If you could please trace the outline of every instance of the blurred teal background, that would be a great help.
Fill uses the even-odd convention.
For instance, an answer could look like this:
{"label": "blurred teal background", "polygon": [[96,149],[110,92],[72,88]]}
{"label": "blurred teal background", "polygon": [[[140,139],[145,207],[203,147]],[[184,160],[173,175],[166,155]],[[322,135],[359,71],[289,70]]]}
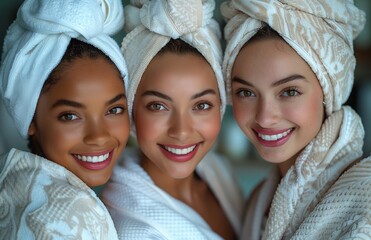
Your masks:
{"label": "blurred teal background", "polygon": [[[225,115],[223,122],[223,127],[216,145],[215,150],[229,158],[235,168],[237,177],[241,184],[245,195],[248,195],[252,187],[256,185],[268,172],[271,166],[259,158],[254,149],[234,121],[230,106]],[[355,76],[355,82],[352,94],[349,99],[348,104],[355,108],[360,115],[365,126],[366,134],[364,149],[365,155],[371,154],[371,24],[370,20],[371,16],[371,1],[361,0],[354,1],[357,6],[366,11],[369,17],[365,29],[355,41],[355,51],[357,59],[357,66]],[[8,150],[12,147],[17,147],[21,149],[26,149],[26,143],[18,134],[0,101],[0,154]],[[17,10],[23,0],[0,0],[0,41],[1,47],[8,27],[15,18]],[[216,1],[215,17],[223,28],[225,24],[220,14],[219,7],[222,0]],[[122,31],[114,36],[118,43],[120,44],[125,33]],[[124,7],[128,2],[128,0],[123,1]],[[135,144],[135,141],[131,140],[130,144]]]}

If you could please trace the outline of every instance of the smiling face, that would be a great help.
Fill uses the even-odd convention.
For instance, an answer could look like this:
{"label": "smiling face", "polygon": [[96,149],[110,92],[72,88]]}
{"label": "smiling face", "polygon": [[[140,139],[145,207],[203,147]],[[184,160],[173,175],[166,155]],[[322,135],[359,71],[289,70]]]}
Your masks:
{"label": "smiling face", "polygon": [[206,60],[194,53],[178,54],[167,52],[154,58],[148,66],[142,77],[136,93],[133,111],[138,143],[144,155],[141,164],[152,177],[157,175],[178,179],[186,178],[193,173],[197,165],[210,149],[216,140],[221,126],[221,114],[220,109],[221,103],[217,83],[214,72]]}
{"label": "smiling face", "polygon": [[232,72],[232,95],[234,116],[240,127],[256,148],[262,158],[270,162],[279,164],[282,173],[286,172],[295,161],[300,152],[317,134],[322,124],[324,116],[323,95],[319,82],[309,66],[283,39],[274,38],[260,40],[252,41],[242,48],[235,62]]}
{"label": "smiling face", "polygon": [[83,57],[74,60],[60,72],[58,80],[40,95],[34,119],[29,129],[29,134],[39,146],[40,150],[45,157],[69,170],[91,187],[104,184],[110,177],[114,164],[125,147],[129,134],[129,123],[124,83],[118,71],[114,65],[102,57],[94,58]]}

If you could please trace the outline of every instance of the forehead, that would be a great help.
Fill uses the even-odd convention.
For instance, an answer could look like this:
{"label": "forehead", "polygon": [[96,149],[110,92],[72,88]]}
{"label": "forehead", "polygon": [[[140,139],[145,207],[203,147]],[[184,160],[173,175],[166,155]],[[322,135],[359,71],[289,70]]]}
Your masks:
{"label": "forehead", "polygon": [[71,88],[77,85],[84,84],[88,85],[91,83],[95,82],[97,83],[102,82],[102,84],[109,84],[110,81],[124,84],[124,81],[121,76],[116,66],[106,59],[102,57],[93,58],[85,57],[81,58],[77,58],[72,61],[68,63],[64,63],[62,67],[57,71],[54,83],[52,84],[50,88],[60,88],[64,86],[67,88]]}
{"label": "forehead", "polygon": [[59,74],[56,82],[48,87],[39,97],[37,108],[48,108],[56,102],[62,99],[72,101],[78,102],[82,104],[94,103],[95,105],[106,103],[106,102],[119,94],[125,94],[125,90],[124,83],[116,67],[104,59],[102,58],[93,59],[87,58],[82,58],[74,61]]}
{"label": "forehead", "polygon": [[295,50],[282,39],[273,38],[271,39],[265,39],[253,41],[245,45],[241,50],[237,57],[232,70],[232,78],[237,76],[242,77],[248,77],[248,80],[254,80],[250,78],[257,78],[261,80],[266,79],[270,79],[276,81],[294,74],[312,75],[310,77],[316,77],[308,64],[297,54]]}
{"label": "forehead", "polygon": [[186,89],[187,90],[191,89],[198,90],[196,89],[202,90],[205,88],[213,88],[218,89],[215,75],[209,63],[203,58],[195,54],[190,53],[184,54],[166,53],[155,57],[152,60],[143,74],[137,91],[141,91],[151,89],[155,89],[167,91],[169,90],[183,92],[184,95]]}

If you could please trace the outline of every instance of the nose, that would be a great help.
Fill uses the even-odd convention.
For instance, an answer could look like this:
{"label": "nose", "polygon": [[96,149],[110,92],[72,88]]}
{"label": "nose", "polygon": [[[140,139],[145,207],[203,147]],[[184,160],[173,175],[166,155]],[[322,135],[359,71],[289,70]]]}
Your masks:
{"label": "nose", "polygon": [[88,120],[86,125],[85,127],[85,131],[84,142],[89,145],[103,146],[109,141],[110,137],[109,130],[108,132],[107,124],[102,120]]}
{"label": "nose", "polygon": [[189,137],[193,130],[193,127],[191,115],[190,117],[188,113],[186,113],[174,112],[171,117],[169,121],[170,126],[168,131],[168,135],[172,138],[176,139],[180,141],[184,141]]}
{"label": "nose", "polygon": [[274,100],[262,99],[261,99],[256,106],[255,117],[255,122],[260,126],[264,128],[269,128],[273,126],[280,121],[280,116],[281,116],[279,107]]}

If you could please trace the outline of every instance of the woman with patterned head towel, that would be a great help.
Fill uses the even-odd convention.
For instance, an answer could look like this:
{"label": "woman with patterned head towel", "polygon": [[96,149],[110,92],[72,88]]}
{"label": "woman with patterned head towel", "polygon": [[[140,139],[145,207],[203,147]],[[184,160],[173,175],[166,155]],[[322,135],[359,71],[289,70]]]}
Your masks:
{"label": "woman with patterned head towel", "polygon": [[365,23],[365,14],[354,5],[352,0],[322,0],[310,1],[294,0],[290,1],[278,0],[233,0],[222,3],[221,11],[228,23],[224,29],[227,43],[223,65],[225,79],[235,118],[241,128],[265,161],[276,164],[277,168],[255,189],[249,199],[242,234],[242,239],[371,239],[371,157],[362,159],[362,150],[364,131],[360,118],[352,108],[343,105],[351,92],[354,77],[355,61],[353,50],[353,40],[362,29]]}
{"label": "woman with patterned head towel", "polygon": [[123,6],[119,0],[83,1],[26,0],[19,9],[17,18],[11,26],[5,38],[0,73],[0,93],[7,109],[21,135],[29,140],[29,146],[32,153],[13,149],[0,157],[0,200],[1,204],[0,225],[1,239],[117,239],[117,233],[108,211],[90,187],[104,184],[109,178],[116,161],[125,147],[130,132],[124,80],[127,76],[127,70],[123,56],[117,44],[110,36],[119,30],[123,25]]}
{"label": "woman with patterned head towel", "polygon": [[209,151],[216,140],[220,129],[226,101],[221,69],[220,31],[216,22],[212,17],[215,5],[214,1],[193,0],[189,1],[169,0],[171,1],[133,1],[125,7],[126,29],[128,33],[121,44],[124,56],[128,60],[128,69],[130,77],[128,91],[129,116],[131,115],[133,133],[136,137],[140,151],[131,153],[125,152],[101,196],[111,214],[120,239],[234,239],[240,230],[242,199],[240,189],[227,163],[219,156]]}

